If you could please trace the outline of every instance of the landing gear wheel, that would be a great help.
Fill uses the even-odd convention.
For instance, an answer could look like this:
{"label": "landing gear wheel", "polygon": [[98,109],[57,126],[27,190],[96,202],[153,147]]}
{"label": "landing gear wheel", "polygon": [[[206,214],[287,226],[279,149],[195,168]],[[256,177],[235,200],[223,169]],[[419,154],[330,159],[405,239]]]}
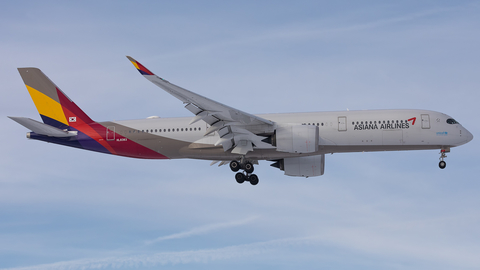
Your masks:
{"label": "landing gear wheel", "polygon": [[441,155],[440,159],[439,166],[440,169],[444,169],[446,167],[446,163],[443,159],[447,157],[446,153],[451,151],[448,149],[441,149],[440,153]]}
{"label": "landing gear wheel", "polygon": [[238,161],[234,160],[230,162],[230,168],[233,172],[237,172],[240,168],[240,163]]}
{"label": "landing gear wheel", "polygon": [[245,172],[249,174],[253,172],[254,171],[254,167],[252,163],[248,162],[246,162],[244,166],[244,168]]}
{"label": "landing gear wheel", "polygon": [[258,179],[257,175],[253,174],[252,173],[249,177],[250,184],[253,185],[257,185],[259,183],[259,179]]}
{"label": "landing gear wheel", "polygon": [[240,184],[244,182],[245,180],[245,175],[243,173],[239,172],[235,175],[235,177],[236,181]]}
{"label": "landing gear wheel", "polygon": [[444,169],[446,166],[446,162],[442,160],[442,161],[439,162],[439,165],[440,169]]}

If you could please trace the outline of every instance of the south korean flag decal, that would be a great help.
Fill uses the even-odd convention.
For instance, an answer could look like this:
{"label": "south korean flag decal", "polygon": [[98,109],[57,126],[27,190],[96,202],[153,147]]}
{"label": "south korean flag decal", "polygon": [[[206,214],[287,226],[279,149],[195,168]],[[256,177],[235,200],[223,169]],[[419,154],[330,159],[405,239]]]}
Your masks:
{"label": "south korean flag decal", "polygon": [[76,122],[76,117],[69,117],[69,122]]}

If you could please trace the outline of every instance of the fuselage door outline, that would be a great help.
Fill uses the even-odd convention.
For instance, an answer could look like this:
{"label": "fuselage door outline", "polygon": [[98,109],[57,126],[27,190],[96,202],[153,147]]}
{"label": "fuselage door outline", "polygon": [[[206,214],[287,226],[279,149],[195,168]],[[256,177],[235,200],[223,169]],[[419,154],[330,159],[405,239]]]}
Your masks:
{"label": "fuselage door outline", "polygon": [[107,141],[111,141],[115,140],[115,126],[108,126],[106,130],[106,139]]}
{"label": "fuselage door outline", "polygon": [[422,129],[430,129],[430,119],[428,114],[422,114],[421,117],[421,121]]}
{"label": "fuselage door outline", "polygon": [[347,131],[347,120],[345,116],[342,116],[338,117],[338,131]]}

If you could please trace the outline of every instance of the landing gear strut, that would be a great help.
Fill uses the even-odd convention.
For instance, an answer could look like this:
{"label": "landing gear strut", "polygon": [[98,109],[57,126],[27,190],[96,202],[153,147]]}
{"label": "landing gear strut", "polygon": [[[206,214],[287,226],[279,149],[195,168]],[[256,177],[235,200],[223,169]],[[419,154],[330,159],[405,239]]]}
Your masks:
{"label": "landing gear strut", "polygon": [[230,162],[230,167],[233,172],[236,172],[243,168],[244,172],[240,172],[236,173],[235,178],[236,181],[241,184],[245,181],[249,181],[251,185],[257,185],[259,182],[258,176],[251,173],[254,171],[254,167],[252,163],[247,161],[248,162],[239,162],[235,160],[234,160]]}
{"label": "landing gear strut", "polygon": [[440,169],[444,169],[446,166],[446,162],[443,160],[448,156],[444,153],[449,152],[449,150],[442,149],[440,153],[441,155],[440,159],[439,166]]}

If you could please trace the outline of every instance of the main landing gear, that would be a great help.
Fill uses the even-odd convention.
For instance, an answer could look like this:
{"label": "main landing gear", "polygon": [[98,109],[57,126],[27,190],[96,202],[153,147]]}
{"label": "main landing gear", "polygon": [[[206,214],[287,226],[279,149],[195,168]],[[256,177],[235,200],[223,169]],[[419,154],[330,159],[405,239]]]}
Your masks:
{"label": "main landing gear", "polygon": [[446,166],[446,162],[443,160],[448,156],[444,153],[451,152],[447,149],[448,150],[444,149],[441,149],[440,155],[441,154],[439,165],[440,170],[441,169],[444,169]]}
{"label": "main landing gear", "polygon": [[254,170],[253,164],[247,161],[248,162],[241,162],[234,160],[230,162],[230,169],[234,172],[236,172],[243,168],[244,172],[238,172],[235,176],[235,180],[239,183],[241,184],[245,181],[249,181],[251,185],[257,185],[259,181],[258,176],[255,174],[251,174]]}

